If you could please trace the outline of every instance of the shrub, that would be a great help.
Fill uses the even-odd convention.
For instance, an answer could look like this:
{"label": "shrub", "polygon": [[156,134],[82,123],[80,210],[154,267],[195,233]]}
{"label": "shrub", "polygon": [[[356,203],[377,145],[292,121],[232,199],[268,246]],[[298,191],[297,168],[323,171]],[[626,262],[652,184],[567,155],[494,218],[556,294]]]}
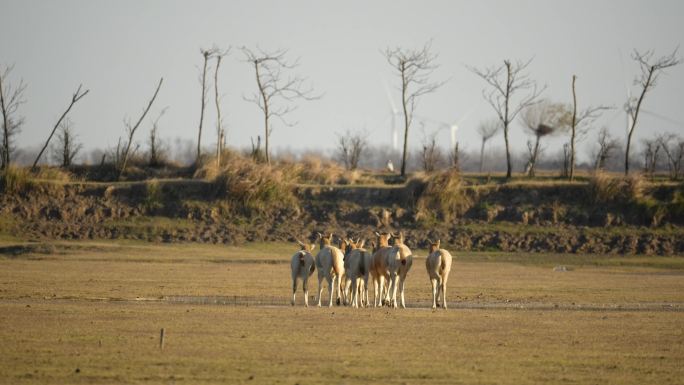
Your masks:
{"label": "shrub", "polygon": [[28,169],[14,166],[10,166],[0,173],[0,192],[7,194],[16,194],[24,191],[33,183]]}
{"label": "shrub", "polygon": [[[275,209],[282,209],[298,205],[290,184],[283,177],[283,173],[275,167],[257,163],[251,159],[236,155],[229,160],[213,179],[216,197],[231,200],[248,213],[252,211],[264,212]],[[208,176],[213,173],[211,166],[197,171],[196,176]]]}
{"label": "shrub", "polygon": [[163,208],[163,194],[162,189],[157,179],[153,179],[146,182],[145,185],[145,195],[143,201],[143,205],[145,209],[148,213],[153,213],[157,210]]}
{"label": "shrub", "polygon": [[594,204],[600,204],[615,203],[622,204],[639,202],[643,197],[644,186],[643,179],[640,175],[633,175],[626,177],[612,177],[602,172],[596,172],[589,180],[587,191],[589,201]]}
{"label": "shrub", "polygon": [[420,179],[407,182],[407,189],[411,191],[413,195],[418,197],[416,204],[417,213],[419,218],[438,220],[450,221],[464,214],[470,207],[472,203],[470,199],[463,188],[463,182],[459,172],[454,169],[447,170],[428,177],[421,177],[425,182],[421,192]]}
{"label": "shrub", "polygon": [[41,167],[35,174],[35,178],[41,180],[46,180],[64,182],[68,182],[72,179],[72,175],[67,171],[63,169],[55,167]]}

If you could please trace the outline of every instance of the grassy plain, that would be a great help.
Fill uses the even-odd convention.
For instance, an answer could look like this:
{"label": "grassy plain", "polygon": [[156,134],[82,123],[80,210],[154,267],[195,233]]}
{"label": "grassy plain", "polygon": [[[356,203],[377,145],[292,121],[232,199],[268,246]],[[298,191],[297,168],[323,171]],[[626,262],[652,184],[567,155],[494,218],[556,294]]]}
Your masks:
{"label": "grassy plain", "polygon": [[[419,249],[407,282],[407,310],[302,307],[300,291],[296,308],[290,307],[289,259],[296,248],[288,244],[253,244],[243,247],[186,244],[162,245],[133,242],[54,242],[38,245],[0,238],[0,383],[17,384],[139,383],[144,384],[259,383],[303,384],[358,383],[432,384],[437,383],[519,384],[524,383],[682,383],[684,355],[684,259],[680,257],[640,257],[486,253],[459,254],[453,265],[448,294],[451,309],[434,311],[426,308],[430,297],[423,252]],[[208,304],[211,300],[236,298],[238,305]],[[159,329],[166,330],[165,348],[159,349]],[[568,272],[553,271],[556,265],[565,265]],[[310,295],[318,286],[314,274]]]}

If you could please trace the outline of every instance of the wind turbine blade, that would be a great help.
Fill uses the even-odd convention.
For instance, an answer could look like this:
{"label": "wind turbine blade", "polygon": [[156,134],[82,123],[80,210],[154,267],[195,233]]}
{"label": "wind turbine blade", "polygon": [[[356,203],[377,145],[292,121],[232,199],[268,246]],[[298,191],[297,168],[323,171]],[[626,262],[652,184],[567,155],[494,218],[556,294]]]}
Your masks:
{"label": "wind turbine blade", "polygon": [[388,83],[385,77],[381,74],[380,76],[382,81],[384,90],[385,90],[388,101],[393,113],[397,114],[399,110],[398,109],[395,104],[392,98]]}
{"label": "wind turbine blade", "polygon": [[681,127],[684,127],[684,123],[657,113],[653,112],[649,110],[641,108],[641,112],[645,114],[650,115],[659,119],[670,123]]}
{"label": "wind turbine blade", "polygon": [[623,55],[621,50],[618,46],[618,53],[620,61],[621,68],[621,72],[626,91],[628,104],[629,103],[631,102],[631,89],[627,80]]}

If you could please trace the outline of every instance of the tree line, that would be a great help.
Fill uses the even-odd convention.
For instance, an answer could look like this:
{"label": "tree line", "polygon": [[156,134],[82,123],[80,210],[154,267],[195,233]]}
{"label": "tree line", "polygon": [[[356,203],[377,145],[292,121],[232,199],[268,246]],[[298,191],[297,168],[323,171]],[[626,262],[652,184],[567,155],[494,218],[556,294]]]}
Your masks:
{"label": "tree line", "polygon": [[[571,101],[567,103],[552,102],[542,97],[547,86],[540,86],[531,76],[528,69],[532,60],[505,60],[500,64],[485,68],[466,67],[484,82],[482,96],[492,109],[494,118],[483,122],[476,128],[481,138],[479,170],[484,171],[486,166],[485,151],[486,143],[499,132],[503,132],[506,158],[506,177],[511,179],[513,167],[509,138],[511,123],[518,119],[533,139],[528,141],[525,174],[534,177],[544,138],[555,133],[568,132],[569,139],[563,150],[562,174],[572,181],[575,177],[577,144],[585,138],[603,112],[611,108],[603,105],[581,107],[576,91],[577,75],[569,76]],[[299,100],[315,100],[321,97],[296,70],[300,59],[291,60],[288,50],[268,51],[241,47],[242,59],[253,71],[255,91],[243,99],[259,108],[263,118],[263,135],[258,135],[251,152],[255,159],[271,164],[270,137],[273,131],[272,123],[275,118],[288,127],[297,124],[288,119],[288,114],[295,110]],[[417,50],[402,47],[388,48],[381,52],[397,79],[397,89],[400,93],[403,137],[399,174],[405,178],[409,151],[409,133],[415,126],[415,112],[421,97],[439,89],[446,82],[434,79],[433,73],[438,67],[438,57],[429,41]],[[629,174],[632,140],[646,95],[654,90],[663,71],[682,63],[675,49],[671,54],[657,57],[653,51],[634,51],[631,58],[639,64],[640,71],[635,83],[639,88],[638,97],[627,101],[626,109],[629,121],[624,152],[624,173]],[[0,171],[10,166],[16,148],[15,139],[25,121],[19,110],[25,101],[26,82],[12,82],[10,78],[14,66],[2,66],[0,70],[0,111],[2,115],[2,142],[0,148]],[[222,60],[231,53],[231,49],[213,48],[200,50],[202,65],[199,76],[200,90],[200,106],[195,163],[199,164],[202,153],[201,141],[209,92],[209,64],[213,61],[214,102],[216,107],[216,163],[221,165],[221,155],[227,144],[227,136],[221,113],[221,94],[219,88],[219,71]],[[69,167],[81,146],[76,141],[69,115],[72,108],[90,92],[79,85],[62,114],[49,131],[45,142],[31,166],[36,168],[56,133],[58,158],[63,167]],[[684,153],[684,139],[671,135],[662,134],[645,142],[644,169],[653,173],[659,156],[664,154],[670,171],[675,177],[679,174]],[[126,168],[129,158],[140,145],[133,146],[135,133],[149,112],[163,84],[161,77],[152,96],[136,121],[125,120],[124,133],[111,157],[120,178]],[[337,136],[340,159],[348,169],[355,169],[368,145],[364,133],[348,131]],[[435,169],[440,150],[434,135],[424,137],[419,157],[424,170],[429,171]],[[617,148],[615,140],[603,128],[598,134],[599,149],[595,156],[595,168],[600,169]],[[150,164],[159,163],[161,147],[157,124],[166,110],[165,107],[153,123],[149,139]],[[459,167],[458,141],[448,154],[450,167]],[[100,163],[105,163],[106,154]]]}

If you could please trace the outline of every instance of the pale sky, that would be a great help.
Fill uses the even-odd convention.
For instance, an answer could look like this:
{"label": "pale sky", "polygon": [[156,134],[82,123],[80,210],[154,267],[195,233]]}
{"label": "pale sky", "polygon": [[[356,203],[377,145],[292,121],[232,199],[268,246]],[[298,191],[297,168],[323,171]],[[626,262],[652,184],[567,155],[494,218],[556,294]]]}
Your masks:
{"label": "pale sky", "polygon": [[[466,149],[480,148],[475,128],[479,122],[494,115],[480,93],[486,84],[464,66],[483,67],[497,65],[504,59],[534,59],[529,68],[531,77],[548,86],[544,96],[555,102],[571,102],[571,76],[576,73],[579,108],[592,104],[616,105],[597,125],[607,125],[615,136],[624,138],[626,88],[638,73],[637,65],[629,56],[633,49],[655,49],[657,55],[669,54],[684,38],[684,1],[382,1],[72,1],[0,0],[0,65],[15,65],[12,82],[22,77],[27,84],[26,103],[20,110],[27,120],[17,141],[20,147],[35,147],[42,143],[80,82],[91,92],[69,114],[75,130],[87,149],[115,146],[119,136],[124,136],[124,117],[137,118],[160,77],[166,79],[149,117],[154,118],[164,106],[170,108],[160,122],[160,135],[168,139],[179,137],[196,140],[199,114],[201,47],[234,47],[231,55],[222,62],[219,85],[224,97],[221,103],[230,146],[245,147],[264,130],[259,109],[241,98],[255,90],[254,74],[238,47],[260,47],[266,50],[288,48],[292,58],[302,58],[297,72],[307,77],[317,91],[325,94],[321,100],[297,102],[299,107],[289,118],[299,124],[289,128],[275,121],[271,145],[276,149],[333,149],[337,131],[365,129],[373,143],[390,145],[390,108],[382,78],[393,87],[396,78],[380,51],[390,45],[416,49],[432,38],[440,66],[433,79],[450,81],[438,91],[421,99],[416,114],[449,124],[459,120],[458,139]],[[644,108],[680,123],[667,122],[644,114],[635,134],[638,141],[658,130],[684,134],[684,64],[667,71],[654,91],[647,96]],[[206,147],[214,143],[215,110],[210,97],[202,142]],[[510,132],[515,151],[523,151],[528,138],[517,121]],[[417,123],[410,133],[412,147],[418,146],[423,134]],[[135,139],[143,144],[152,124],[148,118]],[[567,138],[550,139],[548,153],[554,152]],[[449,132],[439,132],[440,143],[449,146]],[[492,140],[494,147],[504,146],[501,134]],[[398,104],[400,95],[392,88],[394,102]],[[596,142],[592,133],[583,146]],[[425,125],[427,132],[439,128],[435,125]],[[587,153],[581,147],[579,155],[583,159]]]}

